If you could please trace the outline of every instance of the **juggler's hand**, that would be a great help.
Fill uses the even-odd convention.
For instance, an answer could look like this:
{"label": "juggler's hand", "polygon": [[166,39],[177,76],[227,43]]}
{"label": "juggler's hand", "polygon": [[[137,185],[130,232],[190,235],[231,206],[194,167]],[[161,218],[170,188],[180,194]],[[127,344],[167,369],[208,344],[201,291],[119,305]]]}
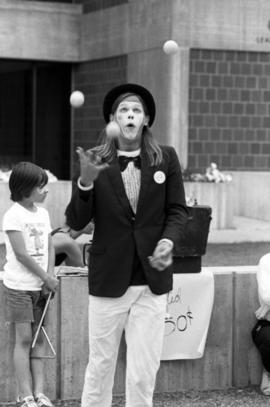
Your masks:
{"label": "juggler's hand", "polygon": [[98,176],[100,172],[108,166],[106,162],[102,164],[101,159],[99,156],[88,150],[86,152],[82,147],[78,147],[77,146],[76,151],[79,157],[80,165],[80,174],[81,182],[84,186],[88,186],[92,184]]}
{"label": "juggler's hand", "polygon": [[149,256],[149,261],[151,266],[159,271],[162,271],[171,265],[173,261],[172,256],[172,246],[169,242],[165,241],[162,241],[157,244],[152,256]]}

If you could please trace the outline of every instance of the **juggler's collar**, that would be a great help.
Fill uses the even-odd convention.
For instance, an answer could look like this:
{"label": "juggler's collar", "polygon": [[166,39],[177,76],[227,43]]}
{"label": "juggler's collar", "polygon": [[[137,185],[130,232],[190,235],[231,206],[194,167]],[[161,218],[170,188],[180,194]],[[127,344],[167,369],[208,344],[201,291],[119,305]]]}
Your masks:
{"label": "juggler's collar", "polygon": [[138,149],[133,151],[129,151],[117,150],[117,156],[118,156],[135,157],[139,155],[140,155],[141,150],[140,148]]}

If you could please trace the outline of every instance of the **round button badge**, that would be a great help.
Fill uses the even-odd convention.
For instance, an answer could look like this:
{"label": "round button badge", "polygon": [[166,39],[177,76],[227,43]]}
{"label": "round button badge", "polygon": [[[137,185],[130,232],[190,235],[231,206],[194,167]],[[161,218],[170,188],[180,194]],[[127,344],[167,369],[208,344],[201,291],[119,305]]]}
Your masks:
{"label": "round button badge", "polygon": [[156,171],[154,174],[154,181],[159,184],[161,184],[165,182],[166,177],[164,173],[165,172],[160,171]]}

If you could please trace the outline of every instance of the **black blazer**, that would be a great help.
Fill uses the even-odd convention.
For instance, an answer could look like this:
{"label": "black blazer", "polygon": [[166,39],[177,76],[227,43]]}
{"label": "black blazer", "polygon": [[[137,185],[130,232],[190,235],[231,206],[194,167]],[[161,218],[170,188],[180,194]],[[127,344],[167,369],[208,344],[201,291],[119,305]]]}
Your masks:
{"label": "black blazer", "polygon": [[[66,210],[67,222],[70,227],[76,230],[82,229],[92,218],[95,225],[89,263],[89,293],[96,296],[113,297],[121,297],[128,288],[132,272],[132,266],[135,250],[137,250],[148,284],[152,292],[156,294],[162,294],[168,292],[172,289],[172,277],[173,267],[171,266],[161,272],[151,267],[148,260],[148,256],[152,255],[158,241],[163,238],[171,239],[175,244],[182,236],[188,213],[186,206],[184,189],[179,161],[173,147],[161,146],[163,154],[163,162],[157,166],[150,166],[146,153],[142,149],[141,185],[136,215],[134,215],[125,191],[117,159],[100,173],[91,191],[82,191],[75,185],[71,200]],[[165,177],[165,182],[159,183],[154,178],[157,171],[161,171]]]}

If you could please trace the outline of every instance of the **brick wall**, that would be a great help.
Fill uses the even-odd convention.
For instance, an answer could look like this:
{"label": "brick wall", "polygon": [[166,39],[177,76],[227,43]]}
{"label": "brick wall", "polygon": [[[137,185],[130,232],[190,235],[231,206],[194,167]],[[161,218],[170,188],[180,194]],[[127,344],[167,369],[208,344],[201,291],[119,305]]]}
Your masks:
{"label": "brick wall", "polygon": [[83,7],[84,13],[87,13],[116,6],[121,4],[128,3],[128,0],[76,0],[76,4],[77,3],[83,4]]}
{"label": "brick wall", "polygon": [[190,60],[189,128],[189,151],[188,166],[189,170],[203,172],[210,162],[216,162],[221,170],[269,170],[270,164],[270,54],[264,53],[229,51],[192,50]]}
{"label": "brick wall", "polygon": [[86,149],[96,145],[100,132],[104,126],[104,122],[102,110],[102,105],[103,99],[108,90],[117,85],[126,81],[126,71],[127,61],[126,56],[122,56],[101,60],[91,61],[81,64],[74,68],[74,88],[82,91],[85,96],[85,104],[79,109],[74,109],[74,142],[72,148],[73,152],[75,147],[79,145]]}

